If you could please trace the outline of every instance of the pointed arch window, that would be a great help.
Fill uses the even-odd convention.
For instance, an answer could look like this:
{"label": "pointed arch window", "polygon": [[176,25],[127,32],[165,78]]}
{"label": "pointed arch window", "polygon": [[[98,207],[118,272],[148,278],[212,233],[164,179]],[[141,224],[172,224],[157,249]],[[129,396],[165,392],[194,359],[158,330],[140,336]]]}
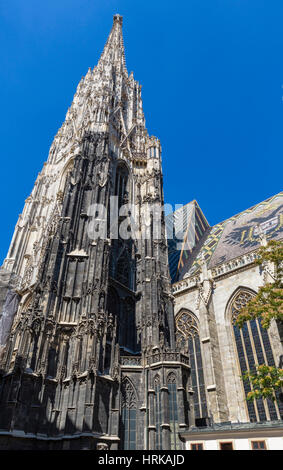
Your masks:
{"label": "pointed arch window", "polygon": [[186,350],[187,348],[189,354],[191,369],[191,383],[193,394],[194,408],[194,412],[196,424],[201,423],[208,417],[207,405],[203,369],[198,323],[194,315],[188,311],[181,311],[176,318],[177,334],[177,344],[182,348]]}
{"label": "pointed arch window", "polygon": [[28,327],[26,330],[26,341],[25,348],[27,360],[26,366],[32,370],[35,370],[36,366],[38,347],[40,328],[40,323],[36,320],[32,325],[32,327]]}
{"label": "pointed arch window", "polygon": [[[246,322],[241,330],[235,325],[235,321],[241,310],[251,299],[256,294],[246,289],[240,289],[233,298],[230,304],[230,313],[232,321],[233,332],[241,375],[247,370],[254,371],[257,365],[266,364],[275,367],[275,363],[272,348],[267,330],[262,327],[260,318]],[[251,422],[257,422],[269,420],[277,420],[283,418],[283,407],[279,400],[274,402],[270,400],[257,399],[252,402],[247,402],[249,418]],[[247,395],[251,389],[250,382],[243,382],[245,395]]]}
{"label": "pointed arch window", "polygon": [[135,390],[130,380],[126,378],[122,383],[121,388],[122,403],[121,420],[121,445],[123,450],[136,450],[137,418],[137,398]]}
{"label": "pointed arch window", "polygon": [[129,172],[125,164],[119,164],[117,167],[116,173],[115,188],[115,195],[118,196],[118,206],[119,208],[123,205],[128,203],[129,195],[129,187],[128,189],[129,183]]}
{"label": "pointed arch window", "polygon": [[112,277],[125,286],[132,289],[134,281],[134,268],[132,260],[132,243],[131,239],[126,242],[119,239],[120,240],[113,240],[111,249],[110,272]]}

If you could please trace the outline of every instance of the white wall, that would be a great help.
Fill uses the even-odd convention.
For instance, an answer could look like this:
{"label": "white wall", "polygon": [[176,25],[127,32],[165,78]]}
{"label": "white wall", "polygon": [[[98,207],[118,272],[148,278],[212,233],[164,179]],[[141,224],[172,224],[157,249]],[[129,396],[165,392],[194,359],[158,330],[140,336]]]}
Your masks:
{"label": "white wall", "polygon": [[198,443],[203,443],[204,450],[220,450],[220,442],[233,442],[234,450],[251,450],[251,441],[261,440],[265,440],[266,444],[267,450],[283,450],[283,430],[282,433],[282,437],[252,437],[252,439],[248,437],[242,438],[232,438],[234,437],[219,440],[215,439],[201,440],[202,439],[186,441],[186,450],[191,450],[191,444]]}
{"label": "white wall", "polygon": [[270,450],[283,450],[283,437],[272,437],[267,440],[267,448]]}

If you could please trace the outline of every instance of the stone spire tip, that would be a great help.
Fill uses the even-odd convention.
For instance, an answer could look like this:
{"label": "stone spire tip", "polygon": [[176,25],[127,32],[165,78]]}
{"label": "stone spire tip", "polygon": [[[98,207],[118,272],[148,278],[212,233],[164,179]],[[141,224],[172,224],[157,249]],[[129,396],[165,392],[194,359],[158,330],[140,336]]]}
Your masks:
{"label": "stone spire tip", "polygon": [[121,15],[117,14],[116,13],[113,17],[113,23],[114,25],[117,21],[122,27],[123,20],[123,17]]}

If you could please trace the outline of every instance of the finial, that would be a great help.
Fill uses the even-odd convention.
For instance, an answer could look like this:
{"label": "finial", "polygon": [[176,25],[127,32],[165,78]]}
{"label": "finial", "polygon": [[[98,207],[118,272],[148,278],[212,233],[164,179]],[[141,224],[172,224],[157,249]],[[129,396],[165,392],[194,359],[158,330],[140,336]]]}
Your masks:
{"label": "finial", "polygon": [[123,17],[121,15],[117,14],[113,16],[113,23],[115,24],[117,22],[122,26],[123,21]]}

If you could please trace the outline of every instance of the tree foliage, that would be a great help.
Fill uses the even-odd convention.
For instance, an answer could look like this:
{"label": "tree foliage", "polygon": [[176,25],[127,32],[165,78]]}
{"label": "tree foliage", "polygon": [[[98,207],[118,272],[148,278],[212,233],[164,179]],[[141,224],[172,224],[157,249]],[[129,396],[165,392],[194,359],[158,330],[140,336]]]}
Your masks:
{"label": "tree foliage", "polygon": [[259,256],[255,263],[262,265],[270,260],[274,265],[274,282],[268,283],[259,288],[258,294],[249,301],[246,306],[242,309],[235,322],[238,327],[241,328],[245,322],[260,317],[262,326],[268,328],[272,319],[283,321],[283,242],[280,241],[270,240],[266,246],[260,248],[258,254]]}
{"label": "tree foliage", "polygon": [[[234,323],[241,329],[245,322],[260,318],[263,328],[267,329],[273,319],[283,324],[283,241],[270,240],[267,244],[259,249],[256,263],[263,266],[269,262],[273,262],[274,272],[274,281],[266,284],[260,288],[256,296],[252,298],[240,312]],[[247,400],[253,400],[259,398],[269,398],[275,401],[275,392],[283,388],[283,369],[265,364],[256,365],[255,371],[247,371],[243,376],[243,380],[250,382],[252,390],[247,394]]]}
{"label": "tree foliage", "polygon": [[283,382],[283,369],[263,364],[258,366],[257,367],[255,373],[248,371],[243,376],[243,380],[250,381],[252,385],[252,390],[247,395],[247,400],[251,401],[258,398],[268,398],[274,401],[276,400],[274,392],[281,389]]}

